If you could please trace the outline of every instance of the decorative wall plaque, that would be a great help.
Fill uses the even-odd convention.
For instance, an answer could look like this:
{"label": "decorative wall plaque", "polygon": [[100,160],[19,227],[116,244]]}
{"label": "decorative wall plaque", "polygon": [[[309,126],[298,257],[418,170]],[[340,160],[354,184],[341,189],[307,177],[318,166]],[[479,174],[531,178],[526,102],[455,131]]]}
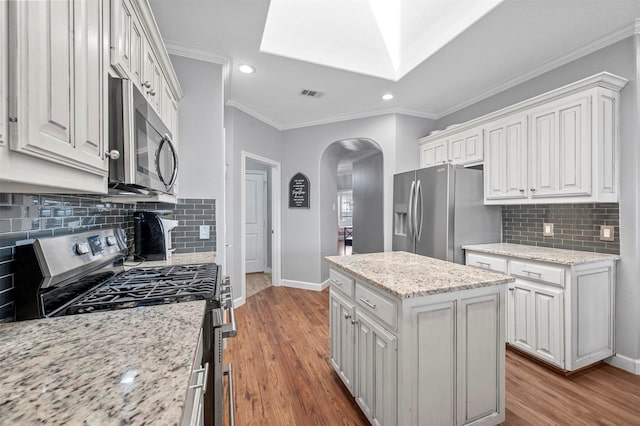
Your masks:
{"label": "decorative wall plaque", "polygon": [[289,184],[289,208],[310,208],[310,183],[308,178],[303,173],[298,173],[292,177]]}

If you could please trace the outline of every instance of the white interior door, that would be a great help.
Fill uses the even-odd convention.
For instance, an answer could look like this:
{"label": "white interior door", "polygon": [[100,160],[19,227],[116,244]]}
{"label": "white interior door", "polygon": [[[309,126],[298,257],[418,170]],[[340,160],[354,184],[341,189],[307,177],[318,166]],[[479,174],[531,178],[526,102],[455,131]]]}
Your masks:
{"label": "white interior door", "polygon": [[261,272],[265,271],[265,244],[266,224],[265,195],[266,177],[264,172],[246,172],[245,177],[245,251],[246,273]]}

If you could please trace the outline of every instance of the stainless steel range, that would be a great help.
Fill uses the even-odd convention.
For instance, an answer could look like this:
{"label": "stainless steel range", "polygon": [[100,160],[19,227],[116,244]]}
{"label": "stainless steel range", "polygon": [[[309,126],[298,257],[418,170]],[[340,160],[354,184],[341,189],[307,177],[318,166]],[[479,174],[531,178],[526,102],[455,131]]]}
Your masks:
{"label": "stainless steel range", "polygon": [[[204,393],[204,419],[206,425],[223,425],[223,375],[229,375],[229,391],[230,419],[233,424],[233,404],[231,366],[223,363],[223,339],[237,335],[230,282],[222,279],[219,265],[212,263],[150,267],[141,267],[125,270],[124,261],[127,250],[127,244],[124,231],[119,229],[93,231],[44,239],[28,240],[17,243],[15,257],[15,304],[16,320],[21,320],[79,314],[198,300],[206,300],[207,307],[203,322],[203,369],[206,377],[202,381],[201,388]],[[207,389],[213,389],[209,396],[205,393]],[[213,366],[209,372],[208,364]]]}

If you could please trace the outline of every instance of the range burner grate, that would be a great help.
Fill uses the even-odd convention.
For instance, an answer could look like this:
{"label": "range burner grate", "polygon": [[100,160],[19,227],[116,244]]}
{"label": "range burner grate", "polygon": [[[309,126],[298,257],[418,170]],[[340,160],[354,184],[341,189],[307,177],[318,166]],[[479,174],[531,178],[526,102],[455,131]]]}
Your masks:
{"label": "range burner grate", "polygon": [[178,265],[167,267],[146,267],[129,270],[115,276],[67,307],[64,314],[73,314],[159,304],[182,302],[194,300],[208,300],[214,298],[217,290],[217,264],[196,264],[194,265]]}

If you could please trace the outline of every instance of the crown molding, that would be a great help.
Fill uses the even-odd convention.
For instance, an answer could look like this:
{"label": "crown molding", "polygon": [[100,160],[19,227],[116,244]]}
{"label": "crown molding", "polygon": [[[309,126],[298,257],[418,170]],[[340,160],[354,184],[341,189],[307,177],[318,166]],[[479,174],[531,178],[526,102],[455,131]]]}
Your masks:
{"label": "crown molding", "polygon": [[290,130],[300,128],[346,121],[374,117],[383,115],[400,114],[412,116],[421,118],[436,119],[436,115],[434,114],[399,108],[388,108],[390,109],[347,114],[329,117],[324,119],[314,120],[281,126],[281,130]]}
{"label": "crown molding", "polygon": [[636,34],[640,34],[640,19],[635,19],[634,21],[615,31],[591,42],[579,48],[570,51],[542,64],[538,67],[528,71],[497,84],[478,94],[464,101],[437,114],[437,120],[460,110],[527,81],[554,69],[578,59]]}
{"label": "crown molding", "polygon": [[234,99],[230,99],[226,101],[225,105],[233,107],[241,111],[262,122],[278,130],[283,130],[282,126],[266,117],[254,111],[240,103]]}
{"label": "crown molding", "polygon": [[223,65],[225,65],[231,62],[231,58],[221,53],[209,51],[204,49],[170,40],[165,40],[164,42],[168,52],[171,54],[197,60]]}
{"label": "crown molding", "polygon": [[223,97],[226,102],[230,93],[231,81],[232,72],[231,74],[232,59],[226,55],[218,52],[207,51],[201,48],[169,40],[164,41],[168,53],[174,55],[196,60],[222,65],[222,72],[224,88],[223,89],[224,93]]}

